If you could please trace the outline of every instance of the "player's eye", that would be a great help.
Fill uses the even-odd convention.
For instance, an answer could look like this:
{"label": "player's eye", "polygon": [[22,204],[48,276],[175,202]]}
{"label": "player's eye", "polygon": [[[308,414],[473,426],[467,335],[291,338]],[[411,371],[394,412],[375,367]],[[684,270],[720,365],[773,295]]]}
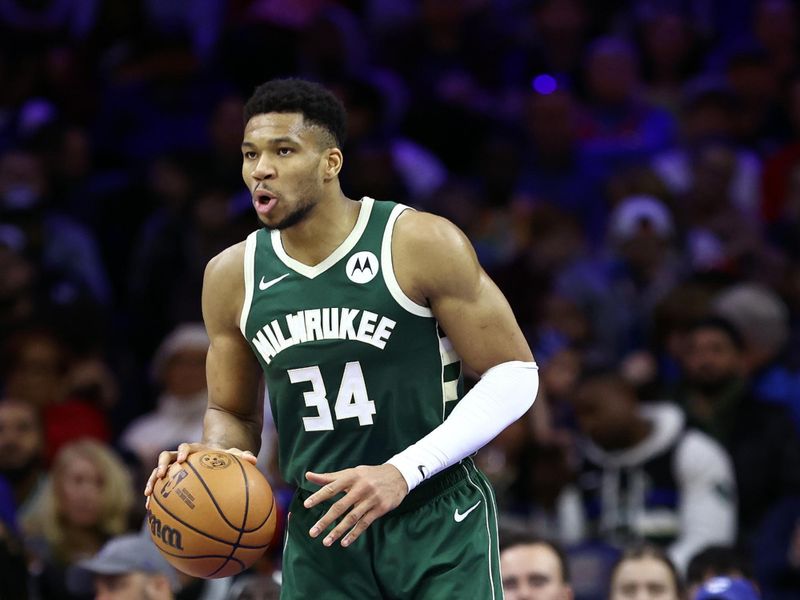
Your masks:
{"label": "player's eye", "polygon": [[277,152],[279,156],[286,156],[290,155],[293,151],[291,148],[285,147],[280,147]]}
{"label": "player's eye", "polygon": [[243,154],[244,158],[248,160],[255,160],[257,153],[253,151],[244,151]]}

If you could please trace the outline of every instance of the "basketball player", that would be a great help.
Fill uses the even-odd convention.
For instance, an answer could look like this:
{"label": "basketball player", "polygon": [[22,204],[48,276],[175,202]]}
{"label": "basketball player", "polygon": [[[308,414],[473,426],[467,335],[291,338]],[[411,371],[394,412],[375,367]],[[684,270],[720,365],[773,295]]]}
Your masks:
{"label": "basketball player", "polygon": [[[227,449],[250,460],[258,450],[263,417],[257,388],[263,371],[279,438],[279,462],[285,479],[298,487],[290,512],[283,564],[283,598],[501,598],[495,504],[489,484],[469,457],[532,406],[538,387],[537,366],[504,297],[481,268],[466,237],[448,221],[391,202],[346,198],[337,179],[343,164],[344,109],[331,93],[318,85],[298,80],[273,80],[259,87],[246,105],[242,173],[263,228],[211,260],[206,270],[202,297],[204,317],[211,342],[207,363],[209,398],[202,444],[181,444],[177,451],[162,453],[144,492],[147,496],[172,461],[184,461],[189,453],[209,447]],[[483,376],[468,394],[462,394],[461,359]]]}

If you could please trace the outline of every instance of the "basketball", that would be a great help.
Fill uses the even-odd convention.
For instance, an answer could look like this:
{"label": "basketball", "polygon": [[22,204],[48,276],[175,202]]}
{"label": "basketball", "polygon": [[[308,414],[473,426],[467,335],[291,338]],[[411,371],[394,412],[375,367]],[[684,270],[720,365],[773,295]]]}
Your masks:
{"label": "basketball", "polygon": [[202,578],[220,578],[238,574],[256,561],[269,546],[275,533],[277,512],[272,490],[265,478],[254,465],[226,452],[205,451],[191,454],[185,462],[171,464],[165,477],[157,482],[150,499],[147,517],[150,534],[155,544],[165,558],[177,569],[189,575]]}

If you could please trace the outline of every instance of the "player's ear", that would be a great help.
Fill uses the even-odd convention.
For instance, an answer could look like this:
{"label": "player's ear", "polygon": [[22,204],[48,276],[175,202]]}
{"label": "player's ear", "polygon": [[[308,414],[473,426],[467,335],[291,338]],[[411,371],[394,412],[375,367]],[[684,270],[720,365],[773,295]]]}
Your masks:
{"label": "player's ear", "polygon": [[343,164],[343,156],[341,150],[335,147],[326,150],[324,161],[324,175],[326,181],[333,179],[338,176]]}

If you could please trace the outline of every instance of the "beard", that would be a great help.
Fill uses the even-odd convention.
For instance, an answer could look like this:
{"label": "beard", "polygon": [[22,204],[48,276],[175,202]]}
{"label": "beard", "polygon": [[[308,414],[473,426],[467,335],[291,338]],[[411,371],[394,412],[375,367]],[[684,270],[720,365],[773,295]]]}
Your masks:
{"label": "beard", "polygon": [[721,376],[711,377],[708,376],[704,377],[696,377],[690,380],[691,386],[693,388],[702,394],[708,396],[715,396],[723,392],[735,379],[734,377],[726,376]]}
{"label": "beard", "polygon": [[13,485],[23,481],[39,468],[41,464],[41,457],[37,455],[29,458],[22,464],[4,466],[0,466],[0,475],[6,478],[9,483]]}
{"label": "beard", "polygon": [[268,230],[282,230],[296,225],[306,219],[316,206],[316,202],[308,200],[298,205],[291,213],[290,213],[281,220],[271,225],[269,224],[264,224]]}

